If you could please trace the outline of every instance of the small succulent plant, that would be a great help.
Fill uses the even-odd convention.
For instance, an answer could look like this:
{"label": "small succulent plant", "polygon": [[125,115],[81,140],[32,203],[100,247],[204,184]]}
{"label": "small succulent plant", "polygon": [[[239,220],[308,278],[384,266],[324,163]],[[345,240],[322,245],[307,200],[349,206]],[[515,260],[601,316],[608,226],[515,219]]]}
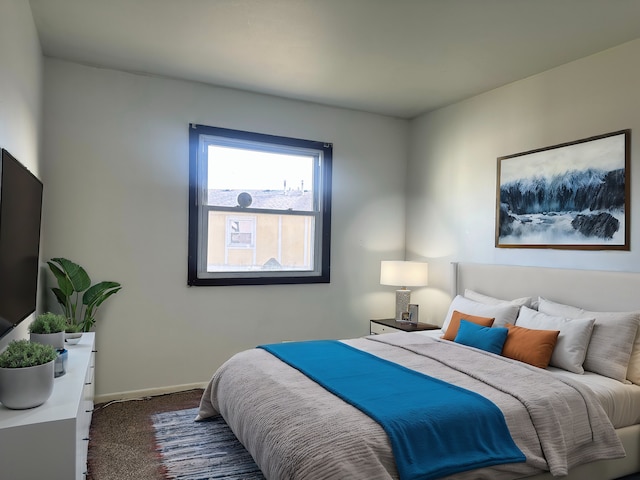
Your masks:
{"label": "small succulent plant", "polygon": [[65,331],[67,321],[63,315],[55,314],[50,312],[46,312],[37,316],[33,322],[29,325],[29,333],[40,334],[48,334],[61,332]]}
{"label": "small succulent plant", "polygon": [[48,363],[57,357],[57,352],[52,346],[31,342],[27,340],[12,340],[5,350],[0,355],[0,368],[22,368],[36,366]]}
{"label": "small succulent plant", "polygon": [[83,332],[83,326],[79,324],[71,323],[67,322],[65,328],[65,332],[68,333],[78,333]]}

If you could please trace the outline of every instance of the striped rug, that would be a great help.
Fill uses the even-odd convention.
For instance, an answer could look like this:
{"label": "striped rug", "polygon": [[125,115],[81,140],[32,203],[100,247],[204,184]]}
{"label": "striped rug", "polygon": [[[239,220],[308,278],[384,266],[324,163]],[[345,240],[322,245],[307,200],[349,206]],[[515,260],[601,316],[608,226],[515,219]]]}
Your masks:
{"label": "striped rug", "polygon": [[264,480],[264,477],[250,455],[239,442],[221,417],[201,422],[194,422],[198,408],[187,409],[155,414],[152,417],[155,433],[157,449],[161,456],[167,479],[186,480],[222,479],[227,480]]}

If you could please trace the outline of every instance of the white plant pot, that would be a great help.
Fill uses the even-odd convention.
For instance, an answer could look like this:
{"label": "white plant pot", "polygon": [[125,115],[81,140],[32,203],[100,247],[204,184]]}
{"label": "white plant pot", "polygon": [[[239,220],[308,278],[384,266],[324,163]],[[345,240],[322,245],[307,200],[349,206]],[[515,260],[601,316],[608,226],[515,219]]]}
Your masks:
{"label": "white plant pot", "polygon": [[6,407],[10,409],[24,409],[33,408],[43,404],[47,401],[53,391],[54,377],[54,365],[55,359],[45,364],[31,367],[19,368],[0,368],[0,402]]}
{"label": "white plant pot", "polygon": [[71,333],[65,333],[65,342],[69,345],[74,345],[80,342],[82,335],[83,332],[75,332]]}
{"label": "white plant pot", "polygon": [[65,335],[65,331],[61,332],[46,334],[42,334],[30,333],[30,341],[33,342],[53,346],[57,350],[64,349]]}

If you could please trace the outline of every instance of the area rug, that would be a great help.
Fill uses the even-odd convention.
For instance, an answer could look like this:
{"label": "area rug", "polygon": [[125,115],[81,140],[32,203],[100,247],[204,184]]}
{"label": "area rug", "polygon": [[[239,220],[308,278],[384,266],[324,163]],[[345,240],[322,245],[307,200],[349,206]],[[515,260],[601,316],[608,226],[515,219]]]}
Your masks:
{"label": "area rug", "polygon": [[264,480],[264,476],[251,457],[221,417],[217,417],[200,422],[194,422],[198,408],[187,409],[155,414],[152,417],[157,447],[167,479],[186,480],[222,479],[227,480]]}

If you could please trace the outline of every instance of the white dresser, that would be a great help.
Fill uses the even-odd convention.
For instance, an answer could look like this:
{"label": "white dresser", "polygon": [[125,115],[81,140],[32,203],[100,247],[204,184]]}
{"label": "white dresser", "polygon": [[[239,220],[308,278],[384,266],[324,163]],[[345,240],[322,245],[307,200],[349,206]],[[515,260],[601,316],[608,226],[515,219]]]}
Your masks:
{"label": "white dresser", "polygon": [[53,392],[50,398],[42,406],[25,410],[10,410],[0,404],[0,478],[10,480],[32,480],[36,479],[61,480],[85,479],[89,431],[93,407],[94,387],[95,333],[84,333],[81,340],[77,345],[67,345],[68,355],[66,374],[55,379]]}

